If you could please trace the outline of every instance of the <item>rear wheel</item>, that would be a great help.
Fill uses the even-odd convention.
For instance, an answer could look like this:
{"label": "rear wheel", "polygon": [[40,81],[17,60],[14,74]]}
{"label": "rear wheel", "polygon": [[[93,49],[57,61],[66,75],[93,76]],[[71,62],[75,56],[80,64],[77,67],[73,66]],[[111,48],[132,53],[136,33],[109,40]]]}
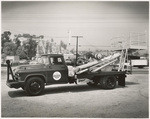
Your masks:
{"label": "rear wheel", "polygon": [[116,77],[114,76],[106,76],[101,79],[101,84],[102,88],[108,89],[112,89],[116,87]]}
{"label": "rear wheel", "polygon": [[25,86],[25,91],[30,95],[35,96],[41,94],[44,89],[44,81],[39,77],[32,77],[28,79]]}

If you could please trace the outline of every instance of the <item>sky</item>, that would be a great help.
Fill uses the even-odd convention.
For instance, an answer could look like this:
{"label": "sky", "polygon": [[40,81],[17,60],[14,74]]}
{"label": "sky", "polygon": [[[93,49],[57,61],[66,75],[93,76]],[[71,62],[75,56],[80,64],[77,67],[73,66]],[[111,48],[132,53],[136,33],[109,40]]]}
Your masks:
{"label": "sky", "polygon": [[[44,35],[48,39],[52,38],[56,41],[62,40],[66,43],[68,43],[68,37],[70,32],[70,36],[83,36],[83,38],[79,38],[79,46],[80,44],[79,50],[82,49],[103,48],[109,48],[105,46],[110,46],[112,38],[121,36],[128,37],[132,32],[139,33],[149,33],[148,29],[149,27],[149,6],[148,2],[139,2],[141,1],[135,2],[120,2],[122,1],[114,2],[91,1],[2,1],[1,4],[2,11],[1,16],[2,18],[1,23],[2,25],[1,30],[2,32],[10,30],[12,34],[28,33],[31,34],[40,35]],[[76,42],[76,38],[70,37],[70,44],[74,46]]]}

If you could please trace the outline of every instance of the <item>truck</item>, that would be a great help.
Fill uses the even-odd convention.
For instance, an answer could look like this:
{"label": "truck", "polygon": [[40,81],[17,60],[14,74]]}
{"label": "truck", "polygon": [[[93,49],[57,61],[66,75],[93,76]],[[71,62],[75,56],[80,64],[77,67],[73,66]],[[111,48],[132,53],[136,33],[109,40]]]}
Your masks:
{"label": "truck", "polygon": [[128,57],[130,61],[130,65],[133,67],[143,68],[149,65],[148,58],[146,57],[142,57],[133,55],[129,55]]}
{"label": "truck", "polygon": [[131,61],[131,65],[134,67],[143,68],[147,66],[148,66],[148,62],[147,59],[132,59]]}
{"label": "truck", "polygon": [[59,84],[76,83],[85,78],[88,80],[87,83],[90,86],[99,86],[105,89],[111,89],[115,88],[117,84],[121,86],[125,86],[125,83],[126,71],[121,70],[121,68],[118,70],[110,70],[112,71],[102,70],[102,69],[107,67],[111,64],[118,60],[120,55],[114,55],[110,57],[105,58],[99,61],[90,62],[86,64],[79,66],[75,67],[69,66],[66,65],[64,58],[62,54],[45,54],[41,56],[40,60],[38,60],[38,64],[30,65],[21,65],[16,68],[13,71],[9,60],[6,61],[7,65],[7,79],[6,84],[11,88],[21,88],[26,91],[28,95],[34,96],[42,94],[43,91],[46,85]]}

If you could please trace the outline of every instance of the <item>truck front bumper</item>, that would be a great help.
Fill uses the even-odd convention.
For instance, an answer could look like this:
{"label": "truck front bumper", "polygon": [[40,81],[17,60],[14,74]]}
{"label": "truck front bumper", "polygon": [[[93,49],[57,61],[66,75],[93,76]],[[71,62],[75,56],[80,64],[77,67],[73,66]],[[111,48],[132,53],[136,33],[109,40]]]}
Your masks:
{"label": "truck front bumper", "polygon": [[12,80],[10,80],[6,82],[6,85],[11,88],[19,88],[23,86],[24,86],[25,82],[20,82]]}

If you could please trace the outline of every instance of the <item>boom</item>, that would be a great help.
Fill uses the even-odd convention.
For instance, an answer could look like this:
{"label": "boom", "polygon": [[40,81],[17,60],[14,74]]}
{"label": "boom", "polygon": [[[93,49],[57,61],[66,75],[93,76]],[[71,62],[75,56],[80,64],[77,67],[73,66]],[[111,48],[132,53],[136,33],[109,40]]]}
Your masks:
{"label": "boom", "polygon": [[101,69],[106,67],[112,64],[114,64],[118,62],[119,62],[119,66],[118,71],[124,71],[124,65],[126,57],[126,55],[127,51],[124,52],[123,50],[121,53],[119,52],[103,58],[102,59],[98,61],[96,60],[92,62],[90,62],[86,64],[79,66],[76,67],[76,74],[81,74],[88,71],[91,72],[96,72],[101,70]]}

